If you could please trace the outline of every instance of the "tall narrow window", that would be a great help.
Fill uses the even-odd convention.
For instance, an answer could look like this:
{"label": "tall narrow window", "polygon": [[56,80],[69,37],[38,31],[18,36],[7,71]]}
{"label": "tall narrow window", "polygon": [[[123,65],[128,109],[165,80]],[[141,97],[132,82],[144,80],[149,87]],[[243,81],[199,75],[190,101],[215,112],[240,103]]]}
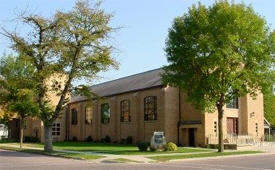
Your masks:
{"label": "tall narrow window", "polygon": [[71,125],[77,125],[77,111],[74,107],[71,111]]}
{"label": "tall narrow window", "polygon": [[144,120],[147,121],[157,120],[157,97],[155,96],[150,96],[145,98],[144,99]]}
{"label": "tall narrow window", "polygon": [[121,114],[121,122],[129,122],[131,121],[130,108],[130,101],[128,100],[124,100],[120,102]]}
{"label": "tall narrow window", "polygon": [[234,98],[230,100],[226,105],[227,108],[231,108],[238,109],[238,98]]}
{"label": "tall narrow window", "polygon": [[101,123],[104,123],[105,124],[110,122],[110,107],[108,103],[105,103],[101,105]]}
{"label": "tall narrow window", "polygon": [[92,124],[92,108],[90,107],[85,107],[85,124]]}

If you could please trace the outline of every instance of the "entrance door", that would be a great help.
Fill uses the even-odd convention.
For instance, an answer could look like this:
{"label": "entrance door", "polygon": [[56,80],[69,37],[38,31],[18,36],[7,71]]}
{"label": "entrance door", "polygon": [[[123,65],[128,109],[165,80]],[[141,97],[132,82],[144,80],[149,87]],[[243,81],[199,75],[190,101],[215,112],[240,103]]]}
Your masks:
{"label": "entrance door", "polygon": [[195,144],[195,128],[189,128],[189,146],[193,146],[194,148]]}
{"label": "entrance door", "polygon": [[227,133],[230,134],[238,134],[238,118],[227,118]]}

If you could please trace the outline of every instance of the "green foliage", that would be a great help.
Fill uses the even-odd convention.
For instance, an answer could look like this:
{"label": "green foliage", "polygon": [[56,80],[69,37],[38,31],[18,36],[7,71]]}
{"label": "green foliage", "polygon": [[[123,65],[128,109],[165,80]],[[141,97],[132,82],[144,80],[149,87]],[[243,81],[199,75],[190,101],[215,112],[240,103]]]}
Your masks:
{"label": "green foliage", "polygon": [[29,61],[23,59],[19,57],[9,55],[11,56],[5,56],[1,59],[0,68],[0,88],[2,92],[0,96],[0,103],[3,108],[2,113],[3,111],[3,118],[9,119],[12,115],[11,113],[16,113],[17,117],[22,119],[28,116],[33,116],[39,114],[39,108],[36,100],[35,87],[35,81],[32,80],[35,69],[34,68]]}
{"label": "green foliage", "polygon": [[150,152],[153,152],[157,151],[157,148],[151,147],[150,145]]}
{"label": "green foliage", "polygon": [[[38,104],[40,109],[40,117],[44,124],[45,128],[51,128],[52,124],[59,116],[63,108],[68,101],[67,95],[76,91],[77,94],[86,96],[91,98],[93,93],[91,93],[89,88],[83,85],[82,88],[73,88],[73,81],[80,79],[84,79],[90,81],[94,79],[100,71],[105,71],[112,67],[117,68],[118,63],[111,57],[111,53],[114,48],[110,45],[106,41],[110,35],[115,29],[109,26],[109,22],[113,16],[100,9],[100,2],[93,5],[90,1],[82,0],[78,0],[72,10],[66,12],[60,11],[56,11],[55,15],[48,18],[38,15],[26,15],[25,11],[22,16],[17,17],[24,23],[28,25],[28,33],[23,36],[19,34],[22,31],[11,32],[3,29],[1,33],[10,39],[13,49],[23,58],[30,61],[31,65],[35,67],[35,72],[31,80],[36,80],[36,88]],[[59,97],[57,105],[52,105],[49,92],[54,93]],[[52,152],[52,144],[46,141],[44,150]],[[50,80],[54,85],[48,83]],[[46,135],[44,136],[52,136],[50,134]]]}
{"label": "green foliage", "polygon": [[111,143],[111,139],[110,136],[106,135],[104,139],[104,142],[107,143]]}
{"label": "green foliage", "polygon": [[24,138],[24,142],[29,143],[36,143],[40,142],[38,138],[37,137],[29,136],[25,136]]}
{"label": "green foliage", "polygon": [[72,139],[72,141],[76,142],[78,140],[76,136],[73,136]]}
{"label": "green foliage", "polygon": [[133,137],[131,136],[127,136],[126,141],[125,140],[126,144],[132,144],[133,142]]}
{"label": "green foliage", "polygon": [[208,7],[199,3],[190,7],[188,13],[174,19],[172,26],[169,31],[165,49],[169,65],[164,67],[165,72],[163,75],[163,79],[166,84],[179,87],[184,92],[188,93],[187,100],[203,113],[212,113],[218,109],[219,148],[219,152],[223,152],[223,107],[232,99],[248,94],[255,99],[259,92],[264,92],[270,85],[274,79],[274,71],[270,68],[274,68],[275,46],[275,31],[271,31],[263,18],[253,10],[251,6],[245,6],[243,3],[239,4],[233,2],[229,3],[227,0],[215,1],[212,6]]}
{"label": "green foliage", "polygon": [[165,151],[177,151],[177,145],[171,142],[169,142],[165,147]]}
{"label": "green foliage", "polygon": [[93,142],[93,140],[92,136],[89,135],[85,140],[87,142]]}
{"label": "green foliage", "polygon": [[216,144],[208,144],[204,146],[205,148],[212,149],[218,149],[218,145]]}
{"label": "green foliage", "polygon": [[144,152],[142,151],[147,151],[149,146],[147,142],[139,142],[137,145],[137,146],[139,150],[139,151]]}
{"label": "green foliage", "polygon": [[188,92],[188,99],[195,106],[205,112],[213,112],[218,102],[223,104],[229,101],[233,98],[248,94],[254,97],[257,95],[258,90],[262,90],[268,87],[273,76],[273,71],[269,70],[274,63],[274,51],[275,33],[270,31],[264,19],[253,10],[251,6],[246,6],[242,4],[229,3],[228,1],[218,1],[208,8],[200,3],[196,6],[194,5],[189,9],[188,13],[174,19],[172,26],[169,31],[165,49],[169,65],[165,67],[165,73],[163,76],[165,82],[171,85],[177,86]]}
{"label": "green foliage", "polygon": [[275,125],[275,94],[274,96],[273,91],[271,87],[269,90],[264,93],[264,115],[267,120],[268,120],[272,127],[273,126]]}

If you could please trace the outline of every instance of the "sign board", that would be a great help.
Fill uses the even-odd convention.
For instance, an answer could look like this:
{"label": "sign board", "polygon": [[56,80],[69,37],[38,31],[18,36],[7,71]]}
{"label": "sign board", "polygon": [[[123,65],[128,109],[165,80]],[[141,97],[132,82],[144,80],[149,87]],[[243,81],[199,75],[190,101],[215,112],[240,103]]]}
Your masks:
{"label": "sign board", "polygon": [[161,145],[164,143],[164,139],[163,141],[164,137],[164,133],[162,132],[154,132],[154,143],[157,145]]}

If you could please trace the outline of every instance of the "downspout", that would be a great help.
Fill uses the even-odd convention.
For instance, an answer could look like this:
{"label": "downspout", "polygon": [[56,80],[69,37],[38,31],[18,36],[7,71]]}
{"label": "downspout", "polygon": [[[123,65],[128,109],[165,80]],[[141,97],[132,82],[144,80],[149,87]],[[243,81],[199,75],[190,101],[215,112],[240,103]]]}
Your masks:
{"label": "downspout", "polygon": [[178,142],[177,142],[179,146],[180,142],[180,132],[181,118],[181,91],[179,87],[179,97],[178,95],[179,99],[179,104],[178,102],[179,106],[179,117],[178,121],[179,119],[178,123],[178,127],[177,131],[178,137]]}

